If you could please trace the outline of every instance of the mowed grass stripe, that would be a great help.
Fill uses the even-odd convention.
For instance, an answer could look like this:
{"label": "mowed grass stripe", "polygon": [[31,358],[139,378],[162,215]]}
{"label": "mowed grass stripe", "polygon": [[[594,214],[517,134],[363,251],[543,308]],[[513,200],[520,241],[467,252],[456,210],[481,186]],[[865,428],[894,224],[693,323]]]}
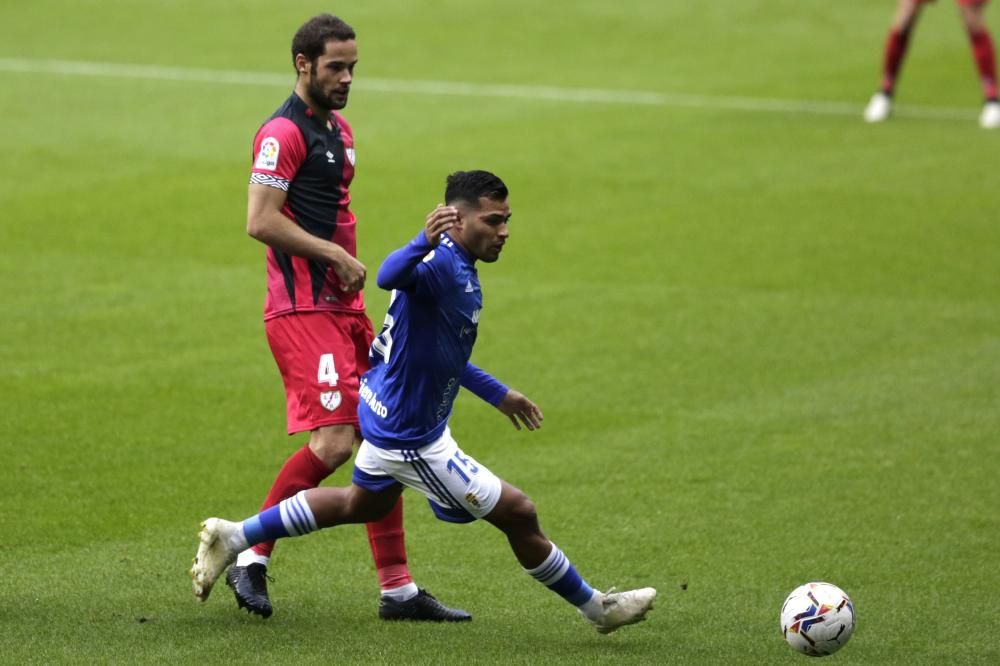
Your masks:
{"label": "mowed grass stripe", "polygon": [[[860,117],[861,104],[850,102],[780,99],[739,96],[713,96],[684,93],[665,93],[649,91],[554,87],[425,80],[406,80],[364,77],[354,85],[364,91],[380,93],[440,96],[487,97],[553,102],[637,106],[653,106],[742,112],[804,114]],[[35,59],[0,58],[0,72],[138,79],[234,85],[289,86],[292,78],[287,74],[200,68],[172,67],[139,64]],[[966,122],[975,117],[975,109],[948,107],[904,106],[894,109],[896,116],[933,120],[946,120]]]}

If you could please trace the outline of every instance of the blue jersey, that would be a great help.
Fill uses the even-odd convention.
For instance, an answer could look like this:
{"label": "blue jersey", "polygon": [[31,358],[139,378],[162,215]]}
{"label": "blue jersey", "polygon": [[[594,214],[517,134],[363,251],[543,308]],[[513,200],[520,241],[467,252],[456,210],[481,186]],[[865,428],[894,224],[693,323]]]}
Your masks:
{"label": "blue jersey", "polygon": [[489,403],[497,405],[507,393],[508,388],[469,362],[477,334],[483,299],[477,272],[469,255],[445,234],[437,248],[432,248],[422,231],[412,242],[388,256],[377,274],[379,287],[394,290],[384,325],[368,353],[372,368],[362,377],[358,412],[362,436],[372,444],[382,448],[415,448],[436,441],[446,428],[459,387],[464,386]]}

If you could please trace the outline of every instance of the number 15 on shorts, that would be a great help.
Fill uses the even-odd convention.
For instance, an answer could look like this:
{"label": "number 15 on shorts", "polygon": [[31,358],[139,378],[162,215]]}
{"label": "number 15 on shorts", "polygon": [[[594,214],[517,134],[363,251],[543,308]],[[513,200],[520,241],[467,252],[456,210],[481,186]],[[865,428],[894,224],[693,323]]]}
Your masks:
{"label": "number 15 on shorts", "polygon": [[[471,463],[468,457],[462,457],[457,451],[452,458],[448,460],[447,465],[448,472],[458,475],[467,485],[471,482],[470,477],[463,471],[462,466],[472,474],[478,473],[479,469],[474,463]],[[457,464],[456,461],[457,460],[462,465]]]}
{"label": "number 15 on shorts", "polygon": [[328,383],[329,386],[336,386],[339,376],[336,370],[333,354],[327,353],[320,356],[318,368],[318,383]]}

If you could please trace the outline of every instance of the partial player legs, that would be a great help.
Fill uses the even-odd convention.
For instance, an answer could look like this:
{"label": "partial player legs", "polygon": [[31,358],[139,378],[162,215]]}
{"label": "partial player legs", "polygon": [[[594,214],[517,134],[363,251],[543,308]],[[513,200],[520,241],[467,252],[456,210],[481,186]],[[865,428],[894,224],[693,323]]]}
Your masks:
{"label": "partial player legs", "polygon": [[872,97],[864,112],[864,119],[870,123],[881,122],[888,119],[892,110],[892,101],[896,85],[908,47],[911,34],[915,28],[922,4],[921,0],[900,0],[885,42],[882,72],[880,88]]}
{"label": "partial player legs", "polygon": [[[309,443],[288,459],[279,472],[261,508],[262,511],[303,490],[315,488],[346,461],[350,459],[355,438],[355,432],[352,424],[327,426],[311,431]],[[262,559],[255,560],[266,565],[274,546],[273,541],[256,545],[253,549]]]}
{"label": "partial player legs", "polygon": [[[314,488],[350,458],[357,434],[352,424],[321,427],[311,432],[309,444],[298,451],[286,462],[275,481],[262,507],[262,512],[301,491]],[[397,508],[378,520],[366,526],[382,594],[401,603],[419,594],[408,569],[402,520],[402,502],[398,500]],[[266,618],[272,614],[273,609],[267,590],[267,569],[274,542],[270,541],[255,546],[240,554],[235,565],[229,571],[226,582],[232,588],[239,607]],[[380,604],[380,614],[384,605]]]}
{"label": "partial player legs", "polygon": [[623,626],[643,621],[656,596],[656,590],[650,587],[618,593],[612,589],[605,593],[595,590],[581,577],[572,563],[559,548],[545,537],[540,528],[534,505],[524,493],[506,482],[502,482],[501,496],[495,508],[484,518],[505,533],[515,555],[528,574],[575,606],[599,633],[610,633]]}
{"label": "partial player legs", "polygon": [[318,529],[344,524],[368,523],[384,517],[396,506],[402,491],[402,486],[391,487],[381,492],[372,492],[356,485],[345,487],[329,487],[315,488],[302,493],[315,519]]}
{"label": "partial player legs", "polygon": [[[199,538],[200,544],[190,572],[196,596],[203,601],[207,599],[216,580],[236,558],[237,553],[255,544],[291,536],[300,536],[322,528],[340,524],[377,521],[393,511],[397,514],[402,486],[397,484],[377,493],[353,485],[347,488],[319,488],[303,491],[258,514],[240,522],[231,522],[216,518],[204,520]],[[471,615],[462,610],[446,607],[427,591],[418,589],[410,596],[400,599],[383,596],[379,606],[379,618],[390,620],[450,621],[455,622],[471,620]]]}
{"label": "partial player legs", "polygon": [[207,598],[217,578],[236,558],[238,553],[254,545],[290,536],[301,536],[325,527],[348,523],[361,523],[380,518],[389,512],[399,499],[401,487],[391,488],[378,495],[353,485],[346,488],[316,488],[301,492],[241,522],[232,522],[217,518],[210,518],[204,521],[199,536],[200,544],[191,571],[196,596],[203,601]]}
{"label": "partial player legs", "polygon": [[[345,488],[317,488],[304,491],[238,524],[212,517],[204,522],[198,551],[191,572],[195,594],[202,601],[206,600],[216,580],[235,559],[237,553],[255,544],[288,536],[300,536],[324,527],[376,520],[393,511],[403,487],[397,483],[384,486],[377,492],[355,485]],[[612,590],[605,593],[595,590],[585,582],[565,555],[541,533],[533,503],[521,491],[503,482],[500,497],[485,518],[505,533],[515,554],[530,575],[575,606],[600,633],[609,633],[623,626],[644,620],[656,596],[655,588],[645,588],[619,593]],[[467,613],[446,608],[423,590],[407,605],[393,605],[392,615],[385,619],[422,619],[460,621],[470,619]]]}
{"label": "partial player legs", "polygon": [[910,38],[916,26],[923,3],[919,0],[899,0],[895,14],[886,41],[883,63],[883,73],[881,91],[890,96],[894,93],[895,86],[907,52]]}
{"label": "partial player legs", "polygon": [[376,565],[376,571],[383,594],[391,594],[409,587],[414,589],[406,591],[416,592],[407,564],[403,527],[403,503],[401,497],[390,512],[380,519],[366,524],[367,535],[373,559]]}
{"label": "partial player legs", "polygon": [[572,604],[603,634],[641,620],[652,606],[656,591],[650,588],[624,593],[602,593],[591,588],[579,575],[567,558],[541,531],[534,504],[523,492],[500,479],[483,464],[461,450],[447,428],[439,439],[418,449],[406,450],[383,449],[364,441],[355,459],[354,484],[379,491],[393,484],[404,484],[421,492],[431,501],[432,508],[440,519],[450,522],[469,522],[479,517],[503,531],[515,556],[528,573]]}
{"label": "partial player legs", "polygon": [[217,518],[210,518],[204,521],[199,536],[200,544],[190,572],[196,596],[203,601],[207,599],[217,579],[236,559],[237,554],[250,546],[284,537],[304,535],[325,527],[341,524],[366,522],[380,518],[389,512],[398,501],[401,488],[397,486],[377,494],[355,486],[344,488],[317,488],[301,492],[256,515],[241,522],[232,522]]}
{"label": "partial player legs", "polygon": [[[402,499],[398,499],[392,511],[377,520],[365,525],[382,594],[392,596],[400,602],[419,593],[408,568],[404,536]],[[353,426],[336,426],[328,428],[321,428],[312,435],[310,446],[329,468],[335,469],[349,460],[354,446],[359,440]]]}
{"label": "partial player legs", "polygon": [[995,51],[992,38],[984,16],[984,3],[960,4],[961,14],[969,36],[970,46],[982,87],[984,104],[979,120],[981,127],[988,129],[1000,128],[1000,102],[998,94]]}
{"label": "partial player legs", "polygon": [[[469,621],[473,618],[467,611],[446,606],[425,590],[416,588],[405,568],[405,553],[402,549],[402,516],[401,485],[396,484],[378,492],[373,492],[356,485],[345,488],[317,488],[303,493],[320,528],[342,524],[363,522],[368,524],[370,542],[377,567],[391,566],[395,552],[403,552],[402,565],[407,581],[394,588],[384,588],[379,604],[379,618],[386,620],[407,620],[445,622]],[[386,580],[386,575],[380,572],[380,579]]]}
{"label": "partial player legs", "polygon": [[[875,123],[887,120],[891,115],[895,90],[911,36],[915,28],[922,7],[928,0],[900,0],[886,40],[880,89],[872,96],[863,114],[866,122]],[[958,3],[962,19],[969,36],[970,46],[983,90],[984,105],[978,121],[983,128],[1000,128],[1000,102],[998,96],[995,52],[991,35],[984,17],[985,1],[962,0]]]}
{"label": "partial player legs", "polygon": [[529,569],[536,567],[548,557],[552,549],[553,545],[541,531],[534,503],[523,492],[503,480],[499,503],[484,519],[505,533],[512,550],[522,567]]}
{"label": "partial player legs", "polygon": [[[310,442],[290,457],[281,468],[262,506],[262,511],[271,507],[303,490],[315,488],[334,471],[350,458],[355,438],[354,425],[347,424],[321,427],[310,432]],[[239,554],[235,565],[229,571],[226,582],[233,590],[238,606],[265,618],[269,617],[273,611],[267,588],[267,569],[274,542],[269,540]]]}

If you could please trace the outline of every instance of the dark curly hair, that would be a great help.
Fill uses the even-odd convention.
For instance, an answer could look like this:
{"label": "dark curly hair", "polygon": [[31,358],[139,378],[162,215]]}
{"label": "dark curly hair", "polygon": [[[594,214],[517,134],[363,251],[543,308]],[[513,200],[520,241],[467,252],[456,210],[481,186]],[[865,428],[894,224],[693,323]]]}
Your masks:
{"label": "dark curly hair", "polygon": [[301,53],[311,62],[315,63],[318,57],[325,52],[326,42],[331,40],[342,41],[354,40],[356,36],[352,27],[338,17],[328,14],[321,14],[311,18],[298,29],[292,41],[291,52],[294,67],[295,57]]}
{"label": "dark curly hair", "polygon": [[491,200],[501,202],[508,198],[508,189],[502,180],[491,172],[480,170],[472,170],[470,171],[458,171],[448,175],[445,193],[445,202],[449,204],[459,201],[478,207],[480,197],[485,197]]}

